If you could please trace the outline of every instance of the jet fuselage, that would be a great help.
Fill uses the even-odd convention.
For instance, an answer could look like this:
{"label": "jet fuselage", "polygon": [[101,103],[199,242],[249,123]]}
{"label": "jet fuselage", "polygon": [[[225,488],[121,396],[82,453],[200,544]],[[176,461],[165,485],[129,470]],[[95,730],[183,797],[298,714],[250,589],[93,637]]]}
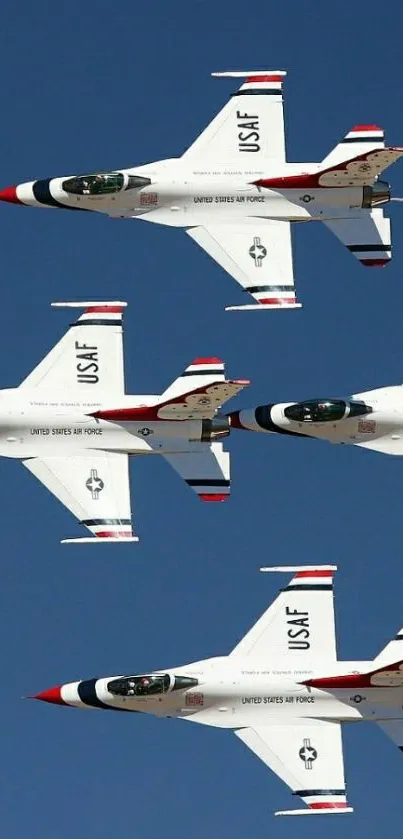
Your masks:
{"label": "jet fuselage", "polygon": [[[187,665],[133,676],[113,676],[68,683],[40,694],[36,698],[49,702],[81,708],[88,706],[152,714],[161,717],[184,717],[203,724],[225,728],[260,725],[274,717],[279,723],[295,717],[352,721],[387,719],[402,719],[403,687],[355,687],[327,690],[306,686],[300,683],[313,677],[316,673],[302,662],[297,662],[294,652],[294,665],[287,669],[282,666],[265,666],[247,659],[220,657],[192,663]],[[371,668],[371,662],[349,661],[332,664],[332,676],[365,673]],[[300,650],[299,655],[304,656],[304,651]],[[327,668],[323,662],[322,671]]]}
{"label": "jet fuselage", "polygon": [[25,387],[0,391],[0,456],[19,458],[74,455],[82,453],[84,449],[124,452],[130,454],[162,454],[192,450],[192,445],[200,451],[200,442],[210,443],[212,438],[209,430],[214,420],[188,420],[174,421],[164,420],[112,421],[95,418],[91,414],[104,409],[146,407],[158,403],[159,396],[120,396],[118,406],[111,404],[113,396],[106,394],[104,399],[94,398],[91,393],[68,396],[36,389],[32,390]]}
{"label": "jet fuselage", "polygon": [[390,454],[403,455],[403,386],[399,385],[356,394],[346,400],[323,397],[318,399],[310,399],[299,402],[290,402],[269,404],[250,409],[233,412],[229,414],[232,427],[271,433],[276,433],[318,438],[334,443],[341,443],[370,448]]}
{"label": "jet fuselage", "polygon": [[[315,163],[301,164],[297,163],[269,164],[263,168],[239,168],[232,163],[195,169],[184,166],[180,159],[171,159],[102,175],[66,176],[24,183],[15,188],[15,203],[36,206],[62,207],[99,212],[118,217],[136,217],[170,226],[185,227],[209,223],[231,223],[259,218],[281,219],[303,221],[350,217],[353,211],[368,206],[368,189],[361,186],[306,188],[262,188],[254,183],[265,178],[284,178],[319,172],[320,165]],[[96,185],[95,177],[104,177],[104,185]]]}

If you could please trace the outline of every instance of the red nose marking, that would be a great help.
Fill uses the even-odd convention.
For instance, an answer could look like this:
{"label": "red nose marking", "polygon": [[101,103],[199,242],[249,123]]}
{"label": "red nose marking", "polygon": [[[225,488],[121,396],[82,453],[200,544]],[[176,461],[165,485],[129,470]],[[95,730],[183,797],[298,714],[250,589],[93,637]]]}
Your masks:
{"label": "red nose marking", "polygon": [[18,199],[16,192],[16,186],[10,186],[0,191],[0,200],[8,203],[21,204],[23,203]]}
{"label": "red nose marking", "polygon": [[66,705],[64,701],[61,696],[61,686],[56,686],[40,693],[34,696],[35,699],[53,704]]}

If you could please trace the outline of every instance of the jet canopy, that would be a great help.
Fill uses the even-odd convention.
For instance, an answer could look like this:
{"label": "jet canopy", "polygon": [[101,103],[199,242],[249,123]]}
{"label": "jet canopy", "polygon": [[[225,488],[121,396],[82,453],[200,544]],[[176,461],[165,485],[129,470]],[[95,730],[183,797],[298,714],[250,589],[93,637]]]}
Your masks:
{"label": "jet canopy", "polygon": [[347,402],[342,400],[318,399],[316,400],[308,400],[288,406],[284,409],[284,415],[289,419],[298,422],[311,423],[336,422],[345,418],[364,415],[372,412],[372,408],[361,401],[353,401]]}
{"label": "jet canopy", "polygon": [[113,172],[111,173],[98,173],[79,176],[75,176],[63,181],[62,186],[63,190],[74,195],[93,196],[99,196],[115,194],[125,190],[136,188],[141,188],[150,185],[151,181],[149,178],[124,174],[120,172]]}
{"label": "jet canopy", "polygon": [[176,676],[169,674],[152,674],[150,675],[141,675],[121,677],[110,681],[107,685],[107,689],[112,695],[123,697],[146,697],[163,694],[176,690],[186,690],[198,685],[198,680],[192,677]]}

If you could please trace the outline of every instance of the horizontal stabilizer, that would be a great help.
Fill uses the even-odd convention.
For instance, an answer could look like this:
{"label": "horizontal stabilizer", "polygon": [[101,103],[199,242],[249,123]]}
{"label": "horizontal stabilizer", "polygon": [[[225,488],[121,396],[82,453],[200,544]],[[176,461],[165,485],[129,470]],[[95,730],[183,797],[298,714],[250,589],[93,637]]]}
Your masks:
{"label": "horizontal stabilizer", "polygon": [[345,160],[331,167],[319,168],[316,172],[272,178],[261,178],[252,182],[255,186],[271,189],[312,189],[334,187],[355,187],[372,185],[379,175],[403,155],[403,147],[387,147],[372,150]]}
{"label": "horizontal stabilizer", "polygon": [[202,502],[225,502],[230,496],[230,454],[223,449],[222,443],[215,442],[210,445],[200,446],[197,451],[186,453],[173,453],[164,455],[165,459],[195,493]]}
{"label": "horizontal stabilizer", "polygon": [[365,267],[383,267],[389,263],[392,255],[391,234],[391,226],[390,219],[385,217],[382,208],[375,208],[370,211],[361,209],[361,215],[350,219],[337,219],[327,220],[323,222],[355,258]]}
{"label": "horizontal stabilizer", "polygon": [[100,410],[90,414],[94,418],[117,422],[157,421],[162,420],[173,421],[171,420],[212,419],[219,407],[238,393],[246,386],[250,384],[249,380],[225,380],[201,387],[181,395],[174,399],[151,406],[105,410]]}
{"label": "horizontal stabilizer", "polygon": [[160,398],[160,402],[167,402],[181,395],[186,394],[195,389],[217,382],[225,382],[225,365],[222,359],[212,356],[209,357],[201,357],[194,359],[174,381],[165,389]]}
{"label": "horizontal stabilizer", "polygon": [[382,665],[385,666],[391,662],[398,660],[400,656],[403,652],[403,648],[402,644],[403,640],[403,627],[401,627],[395,636],[387,643],[374,660],[373,664],[378,667]]}
{"label": "horizontal stabilizer", "polygon": [[358,125],[353,127],[322,161],[321,168],[333,166],[350,158],[352,150],[357,156],[364,153],[377,148],[384,148],[384,133],[383,129],[376,125],[372,124]]}
{"label": "horizontal stabilizer", "polygon": [[384,732],[397,746],[400,751],[403,752],[403,722],[401,719],[377,721],[377,723]]}

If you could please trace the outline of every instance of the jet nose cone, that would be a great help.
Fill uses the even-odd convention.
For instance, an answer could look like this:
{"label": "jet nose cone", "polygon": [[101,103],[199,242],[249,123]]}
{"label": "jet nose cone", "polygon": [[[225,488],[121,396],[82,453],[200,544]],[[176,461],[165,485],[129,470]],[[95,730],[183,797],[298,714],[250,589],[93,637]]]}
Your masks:
{"label": "jet nose cone", "polygon": [[0,200],[8,203],[21,204],[22,203],[17,196],[17,186],[10,186],[0,191]]}
{"label": "jet nose cone", "polygon": [[56,686],[31,697],[33,698],[42,701],[54,704],[64,705],[68,704],[62,699],[61,692],[62,686]]}

